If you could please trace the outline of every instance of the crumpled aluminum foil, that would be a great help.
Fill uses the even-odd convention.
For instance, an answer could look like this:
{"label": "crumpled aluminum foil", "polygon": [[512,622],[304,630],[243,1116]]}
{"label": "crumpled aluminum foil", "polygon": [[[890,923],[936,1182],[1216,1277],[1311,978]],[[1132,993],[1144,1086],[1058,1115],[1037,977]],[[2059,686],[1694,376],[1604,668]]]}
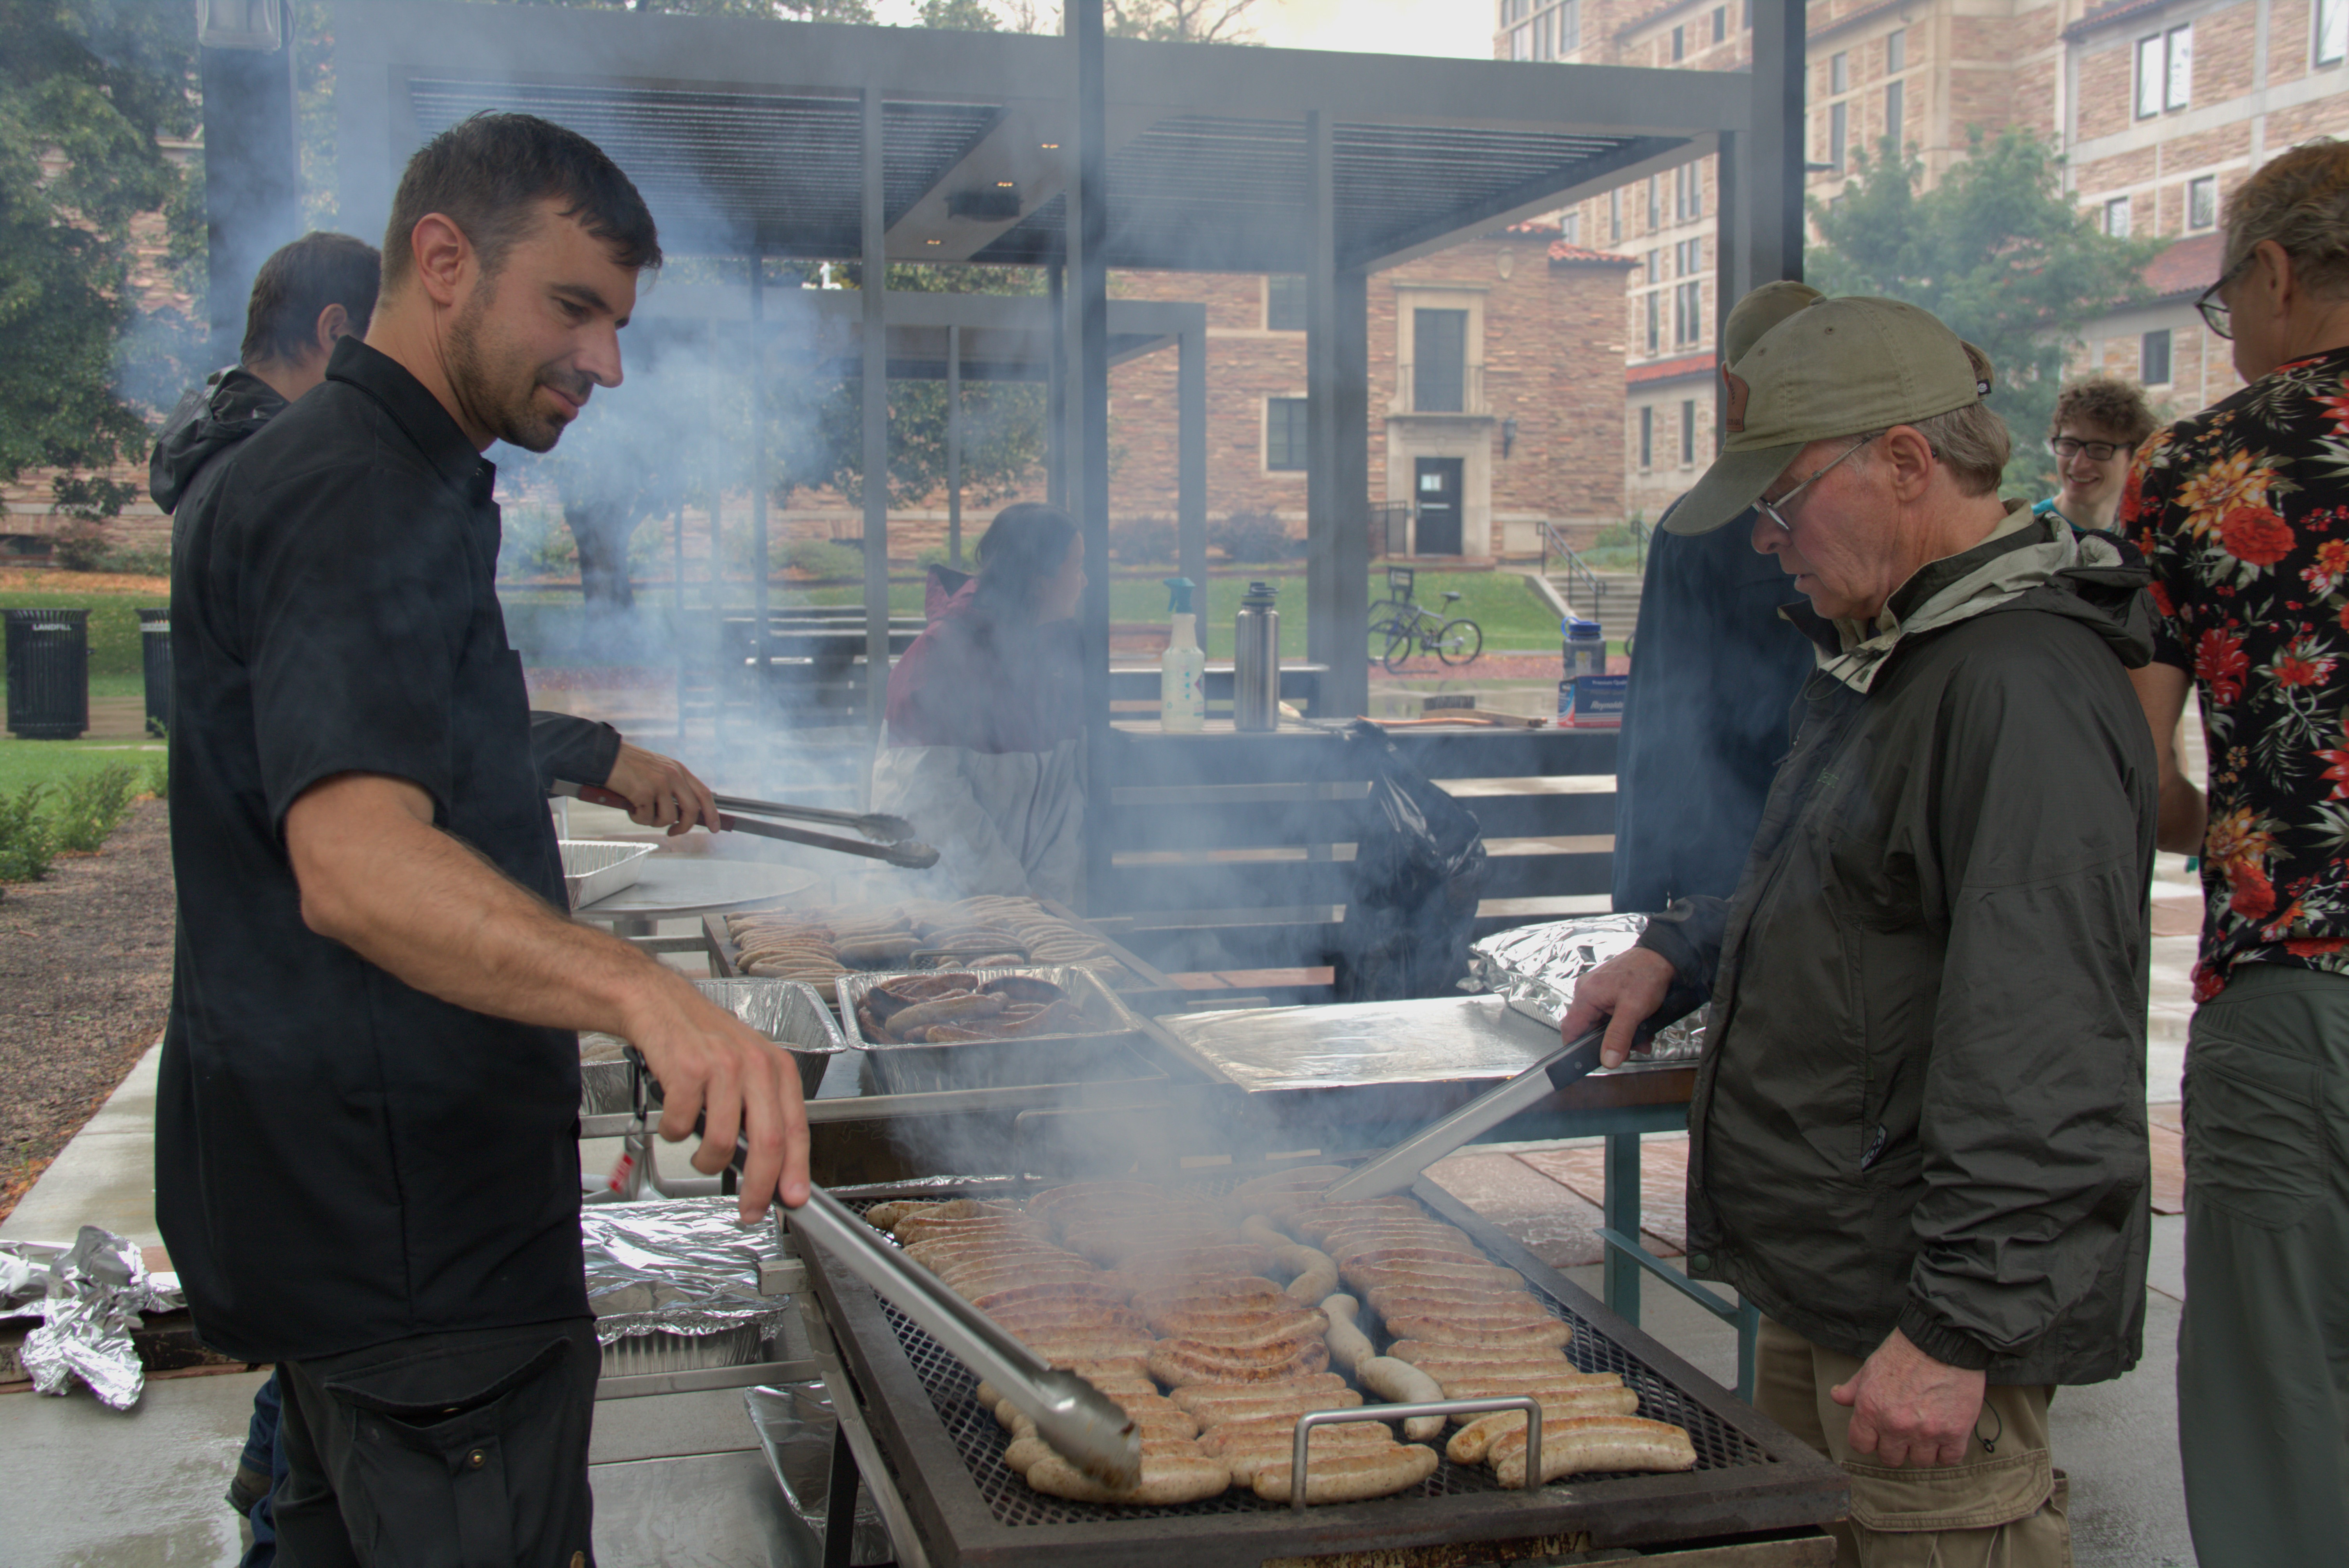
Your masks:
{"label": "crumpled aluminum foil", "polygon": [[[1569,1007],[1577,981],[1601,963],[1632,947],[1650,918],[1642,913],[1588,916],[1512,929],[1479,941],[1471,947],[1468,989],[1486,991],[1505,997],[1512,1008],[1558,1027]],[[1644,1048],[1630,1053],[1630,1062],[1658,1062],[1693,1059],[1702,1053],[1702,1013],[1659,1031]]]}
{"label": "crumpled aluminum foil", "polygon": [[[745,1390],[746,1406],[790,1513],[798,1561],[822,1560],[827,1535],[831,1464],[836,1425],[824,1385],[819,1381],[777,1385]],[[869,1486],[856,1488],[851,1563],[853,1568],[891,1563],[897,1555]]]}
{"label": "crumpled aluminum foil", "polygon": [[747,1227],[737,1219],[736,1199],[709,1198],[607,1205],[582,1210],[582,1226],[587,1290],[601,1345],[655,1331],[697,1336],[756,1322],[765,1338],[780,1334],[792,1311],[789,1298],[760,1295],[761,1259],[770,1254],[774,1229],[765,1222]]}
{"label": "crumpled aluminum foil", "polygon": [[71,1378],[79,1377],[109,1408],[128,1410],[143,1392],[143,1373],[129,1331],[141,1326],[141,1313],[176,1310],[185,1303],[171,1276],[150,1276],[137,1245],[98,1227],[85,1225],[73,1244],[63,1251],[31,1243],[0,1243],[0,1316],[40,1315],[43,1323],[26,1335],[19,1354],[37,1392],[58,1397],[69,1391]]}

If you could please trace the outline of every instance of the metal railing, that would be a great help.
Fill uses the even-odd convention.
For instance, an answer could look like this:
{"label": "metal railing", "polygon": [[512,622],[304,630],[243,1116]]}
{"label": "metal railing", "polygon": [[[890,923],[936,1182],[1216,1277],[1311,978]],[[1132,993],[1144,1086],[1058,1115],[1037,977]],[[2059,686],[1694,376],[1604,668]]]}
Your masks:
{"label": "metal railing", "polygon": [[1410,527],[1414,509],[1410,500],[1396,501],[1374,501],[1368,504],[1368,517],[1371,553],[1373,558],[1408,554],[1410,550]]}
{"label": "metal railing", "polygon": [[1561,593],[1570,611],[1573,607],[1574,594],[1578,588],[1588,593],[1590,603],[1589,620],[1602,621],[1601,610],[1609,587],[1566,542],[1547,521],[1540,523],[1543,544],[1542,572],[1546,577],[1551,573],[1550,561],[1555,557],[1563,561],[1568,580]]}

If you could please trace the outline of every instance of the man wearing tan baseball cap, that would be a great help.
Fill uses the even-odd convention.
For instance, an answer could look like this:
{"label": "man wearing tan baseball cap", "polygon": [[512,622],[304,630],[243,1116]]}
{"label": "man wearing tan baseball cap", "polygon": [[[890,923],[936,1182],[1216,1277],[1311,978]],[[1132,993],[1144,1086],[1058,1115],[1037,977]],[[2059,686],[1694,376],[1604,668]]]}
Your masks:
{"label": "man wearing tan baseball cap", "polygon": [[1999,499],[2008,436],[1988,406],[1990,362],[1927,313],[1892,299],[1845,298],[1795,310],[1724,368],[1724,449],[1665,528],[1700,534],[1754,508],[1751,534],[1806,601],[1781,612],[1814,641],[1817,663],[1733,898],[1685,898],[1652,917],[1640,945],[1585,976],[1563,1028],[1569,1038],[1609,1016],[1610,1066],[1675,981],[1710,995],[1706,1048],[1691,1109],[1688,1273],[1730,1284],[1763,1312],[1755,1403],[1846,1468],[1854,1490],[1837,1562],[1866,1568],[2070,1563],[2065,1485],[2049,1453],[2045,1409],[2054,1387],[2116,1377],[2140,1356],[2148,1232],[2145,1108],[2146,878],[2154,846],[2157,764],[2127,673],[2152,651],[2143,573],[2111,544]]}

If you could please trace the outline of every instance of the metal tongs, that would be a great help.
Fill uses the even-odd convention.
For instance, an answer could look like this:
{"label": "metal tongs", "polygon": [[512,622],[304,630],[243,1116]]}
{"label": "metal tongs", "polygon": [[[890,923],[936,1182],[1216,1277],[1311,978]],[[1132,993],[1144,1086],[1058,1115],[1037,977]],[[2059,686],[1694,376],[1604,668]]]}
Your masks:
{"label": "metal tongs", "polygon": [[[904,818],[884,814],[858,814],[717,795],[720,829],[877,860],[908,869],[926,869],[936,863],[940,851],[914,837],[915,826]],[[625,796],[598,786],[557,779],[552,787],[554,793],[625,810],[633,807]],[[789,828],[756,819],[765,816],[781,816],[848,827],[876,841],[869,842]]]}
{"label": "metal tongs", "polygon": [[[1373,1199],[1402,1191],[1413,1186],[1425,1169],[1495,1127],[1598,1070],[1607,1025],[1602,1023],[1547,1055],[1528,1068],[1476,1098],[1364,1165],[1326,1191],[1322,1202]],[[1661,1007],[1640,1026],[1634,1047],[1693,1010],[1698,998],[1676,985]]]}

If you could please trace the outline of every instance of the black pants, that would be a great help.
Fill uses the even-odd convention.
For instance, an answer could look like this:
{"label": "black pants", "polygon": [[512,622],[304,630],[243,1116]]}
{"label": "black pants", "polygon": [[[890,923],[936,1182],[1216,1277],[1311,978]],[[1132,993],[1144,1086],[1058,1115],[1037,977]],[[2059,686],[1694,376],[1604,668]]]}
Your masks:
{"label": "black pants", "polygon": [[586,1568],[593,1562],[587,1454],[600,1352],[591,1319],[425,1336],[327,1358],[280,1364],[287,1470],[274,1501],[279,1562],[289,1568]]}

